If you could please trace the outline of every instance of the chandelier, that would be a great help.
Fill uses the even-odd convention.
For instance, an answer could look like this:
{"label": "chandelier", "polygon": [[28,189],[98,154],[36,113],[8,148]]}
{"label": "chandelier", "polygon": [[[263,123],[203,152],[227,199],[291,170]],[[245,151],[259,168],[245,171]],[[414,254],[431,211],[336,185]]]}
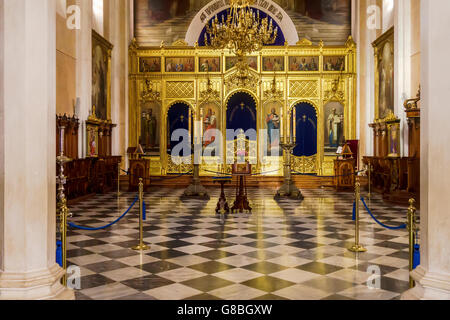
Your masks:
{"label": "chandelier", "polygon": [[226,19],[223,14],[220,21],[217,16],[212,20],[211,25],[206,23],[205,45],[210,46],[215,49],[221,50],[224,49],[229,49],[237,56],[239,61],[242,61],[244,56],[256,51],[260,51],[264,45],[274,44],[277,38],[278,32],[278,27],[274,28],[272,19],[266,18],[260,19],[259,10],[254,10],[249,6],[254,4],[255,0],[230,0],[230,10],[228,11]]}

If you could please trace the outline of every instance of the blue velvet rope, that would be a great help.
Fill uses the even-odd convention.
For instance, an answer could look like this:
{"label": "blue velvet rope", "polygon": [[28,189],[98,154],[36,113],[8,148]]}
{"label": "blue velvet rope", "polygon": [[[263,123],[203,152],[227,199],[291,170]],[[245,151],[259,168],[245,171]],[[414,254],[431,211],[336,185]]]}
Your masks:
{"label": "blue velvet rope", "polygon": [[147,220],[146,211],[146,204],[144,200],[143,205],[143,221],[146,221]]}
{"label": "blue velvet rope", "polygon": [[62,258],[62,242],[61,240],[57,240],[56,249],[56,263],[61,267],[63,267]]}
{"label": "blue velvet rope", "polygon": [[397,227],[391,227],[386,225],[382,223],[374,217],[374,216],[370,210],[365,202],[364,198],[362,197],[361,196],[361,200],[364,206],[369,214],[374,220],[377,223],[381,226],[387,229],[391,230],[395,230],[406,229],[406,224],[403,224]]}
{"label": "blue velvet rope", "polygon": [[352,217],[352,221],[355,221],[356,219],[356,202],[357,201],[353,202],[353,210]]}
{"label": "blue velvet rope", "polygon": [[414,246],[413,261],[413,269],[417,269],[415,268],[420,265],[420,246],[419,244],[415,244]]}
{"label": "blue velvet rope", "polygon": [[134,201],[129,208],[125,211],[123,215],[122,215],[117,219],[111,223],[105,226],[96,228],[91,228],[87,227],[79,226],[73,223],[69,222],[68,224],[70,227],[82,230],[94,231],[101,230],[108,228],[118,222],[126,216],[130,211],[136,203],[138,201],[138,197],[136,197]]}

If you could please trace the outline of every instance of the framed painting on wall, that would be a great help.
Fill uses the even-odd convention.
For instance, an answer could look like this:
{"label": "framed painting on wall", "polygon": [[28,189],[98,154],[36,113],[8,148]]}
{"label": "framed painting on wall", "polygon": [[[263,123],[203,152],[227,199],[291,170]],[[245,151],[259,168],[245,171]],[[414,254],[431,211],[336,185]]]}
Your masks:
{"label": "framed painting on wall", "polygon": [[[237,58],[235,57],[226,57],[226,72],[236,66],[237,60]],[[251,57],[247,57],[247,60],[249,67],[255,70],[258,70],[258,58],[253,56],[249,56]]]}
{"label": "framed painting on wall", "polygon": [[375,53],[375,119],[384,119],[393,114],[394,114],[394,28],[393,27],[372,43]]}
{"label": "framed painting on wall", "polygon": [[324,56],[323,59],[323,71],[331,71],[338,72],[345,71],[345,56]]}
{"label": "framed painting on wall", "polygon": [[293,56],[289,57],[289,71],[319,71],[319,57],[291,57]]}
{"label": "framed painting on wall", "polygon": [[388,123],[388,134],[389,140],[388,144],[389,150],[388,157],[400,157],[400,121],[396,121],[394,122]]}
{"label": "framed painting on wall", "polygon": [[262,63],[262,67],[263,71],[268,72],[281,72],[285,71],[285,60],[283,56],[278,56],[280,57],[263,57]]}
{"label": "framed painting on wall", "polygon": [[168,72],[195,72],[195,61],[194,57],[169,57],[165,59],[166,65],[165,71]]}
{"label": "framed painting on wall", "polygon": [[97,118],[103,120],[111,120],[111,114],[110,110],[111,102],[111,57],[113,47],[114,46],[92,29],[92,103],[95,108]]}
{"label": "framed painting on wall", "polygon": [[142,147],[145,154],[150,155],[160,155],[160,143],[161,121],[161,104],[156,101],[142,101],[141,104],[140,129],[140,136],[139,143]]}
{"label": "framed painting on wall", "polygon": [[199,71],[202,72],[221,72],[221,64],[220,62],[221,58],[219,57],[200,57],[199,60]]}
{"label": "framed painting on wall", "polygon": [[335,155],[339,147],[341,147],[344,143],[344,128],[345,130],[344,121],[344,106],[339,102],[332,101],[328,103],[324,106],[324,150],[326,155]]}
{"label": "framed painting on wall", "polygon": [[139,72],[142,73],[157,72],[161,72],[161,58],[159,57],[140,57],[139,60]]}
{"label": "framed painting on wall", "polygon": [[99,140],[98,125],[94,125],[87,123],[86,126],[86,144],[87,148],[86,153],[87,157],[98,157],[98,144]]}

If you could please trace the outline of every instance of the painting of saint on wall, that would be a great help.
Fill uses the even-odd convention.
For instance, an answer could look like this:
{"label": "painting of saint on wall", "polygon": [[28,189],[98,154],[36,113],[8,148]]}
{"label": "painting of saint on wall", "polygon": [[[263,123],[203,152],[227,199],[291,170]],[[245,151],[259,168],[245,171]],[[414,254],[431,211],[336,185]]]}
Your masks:
{"label": "painting of saint on wall", "polygon": [[344,142],[344,107],[341,103],[337,102],[330,102],[324,106],[324,122],[325,120],[324,128],[325,132],[324,135],[325,153],[335,154],[337,150]]}
{"label": "painting of saint on wall", "polygon": [[318,71],[319,69],[319,57],[289,57],[289,71]]}
{"label": "painting of saint on wall", "polygon": [[284,57],[280,56],[281,57],[263,57],[262,64],[263,71],[277,72],[284,71],[285,71],[285,62]]}
{"label": "painting of saint on wall", "polygon": [[394,113],[394,29],[392,28],[374,42],[373,46],[375,47],[375,63],[376,67],[375,78],[376,95],[375,108],[375,117],[378,119],[384,119],[389,116],[389,114]]}
{"label": "painting of saint on wall", "polygon": [[146,154],[150,154],[155,155],[159,154],[160,144],[161,117],[160,115],[161,111],[161,107],[159,103],[152,101],[142,103],[141,108],[141,117],[140,121],[141,123],[140,144]]}
{"label": "painting of saint on wall", "polygon": [[110,70],[109,72],[112,45],[94,31],[92,33],[92,103],[96,111],[96,118],[104,120],[108,120],[110,113],[108,109],[110,104]]}
{"label": "painting of saint on wall", "polygon": [[194,72],[195,70],[195,61],[194,57],[176,57],[174,58],[166,58],[165,60],[166,64],[166,68],[165,71],[168,72]]}
{"label": "painting of saint on wall", "polygon": [[98,155],[98,128],[97,126],[89,125],[89,123],[86,127],[86,135],[87,145],[86,143],[87,149],[86,151],[87,157],[97,157]]}
{"label": "painting of saint on wall", "polygon": [[[267,150],[269,153],[277,148],[280,153],[281,149],[279,145],[280,141],[280,137],[281,133],[276,131],[281,129],[281,120],[280,113],[283,107],[283,105],[279,102],[275,101],[271,102],[265,104],[264,109],[264,117],[263,128],[267,130]],[[276,156],[273,153],[272,156]]]}
{"label": "painting of saint on wall", "polygon": [[391,157],[400,157],[400,123],[398,122],[399,123],[395,123],[388,125],[389,145],[389,152],[388,156]]}
{"label": "painting of saint on wall", "polygon": [[145,57],[141,57],[140,59],[139,57],[139,72],[143,73],[156,72],[161,72],[161,58],[159,57],[153,57],[149,58]]}
{"label": "painting of saint on wall", "polygon": [[201,106],[203,110],[203,116],[202,120],[203,124],[203,145],[205,148],[212,144],[216,139],[215,134],[213,130],[219,129],[220,119],[221,119],[220,114],[220,109],[218,105],[214,103],[206,103]]}
{"label": "painting of saint on wall", "polygon": [[220,58],[218,57],[203,57],[199,58],[199,71],[202,72],[221,72],[221,67]]}
{"label": "painting of saint on wall", "polygon": [[343,56],[324,56],[323,66],[323,70],[326,71],[344,71],[345,69],[345,57]]}
{"label": "painting of saint on wall", "polygon": [[[237,58],[235,57],[226,57],[226,71],[230,70],[231,69],[236,66],[237,60]],[[247,62],[250,68],[257,70],[258,68],[257,57],[253,57],[247,57]]]}

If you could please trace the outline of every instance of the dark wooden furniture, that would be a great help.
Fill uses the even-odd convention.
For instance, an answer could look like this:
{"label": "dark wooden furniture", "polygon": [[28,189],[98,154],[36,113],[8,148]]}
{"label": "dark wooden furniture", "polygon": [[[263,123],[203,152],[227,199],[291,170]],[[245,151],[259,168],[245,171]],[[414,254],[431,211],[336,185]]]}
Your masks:
{"label": "dark wooden furniture", "polygon": [[221,193],[216,208],[216,213],[218,213],[222,210],[223,210],[227,213],[231,212],[230,211],[229,205],[226,198],[224,190],[224,185],[227,183],[231,183],[232,181],[232,177],[227,176],[225,177],[214,177],[213,180],[214,183],[219,183],[221,186]]}
{"label": "dark wooden furniture", "polygon": [[56,116],[56,155],[60,155],[60,128],[64,126],[64,136],[63,140],[64,148],[64,153],[68,158],[73,159],[78,159],[78,142],[79,124],[79,120],[75,116],[71,117],[66,115],[62,115]]}
{"label": "dark wooden furniture", "polygon": [[419,203],[420,195],[420,109],[417,104],[420,100],[420,91],[417,98],[405,101],[405,111],[407,116],[408,128],[408,146],[409,152],[408,157],[388,157],[388,129],[386,123],[376,123],[371,125],[374,131],[375,142],[374,145],[374,156],[370,157],[363,157],[363,163],[371,168],[371,190],[382,194],[385,200],[407,206],[409,198],[415,198]]}
{"label": "dark wooden furniture", "polygon": [[251,175],[251,165],[248,163],[244,164],[233,164],[232,169],[232,175],[237,177],[236,194],[236,199],[232,208],[232,213],[238,212],[242,212],[247,211],[251,214],[252,209],[249,204],[247,191],[246,184],[246,176]]}
{"label": "dark wooden furniture", "polygon": [[143,177],[144,189],[147,189],[150,185],[150,160],[146,159],[130,159],[129,162],[129,191],[137,191],[139,186],[139,179]]}
{"label": "dark wooden furniture", "polygon": [[353,190],[355,185],[355,175],[356,159],[352,158],[347,159],[334,159],[334,170],[335,175],[334,180],[334,184],[337,191],[350,189]]}
{"label": "dark wooden furniture", "polygon": [[[67,182],[65,186],[67,199],[68,198],[69,202],[73,202],[85,199],[97,193],[103,194],[117,189],[118,168],[121,162],[121,156],[110,156],[108,157],[96,158],[76,159],[64,165],[64,173],[67,178]],[[57,167],[57,172],[59,175],[59,170]]]}

